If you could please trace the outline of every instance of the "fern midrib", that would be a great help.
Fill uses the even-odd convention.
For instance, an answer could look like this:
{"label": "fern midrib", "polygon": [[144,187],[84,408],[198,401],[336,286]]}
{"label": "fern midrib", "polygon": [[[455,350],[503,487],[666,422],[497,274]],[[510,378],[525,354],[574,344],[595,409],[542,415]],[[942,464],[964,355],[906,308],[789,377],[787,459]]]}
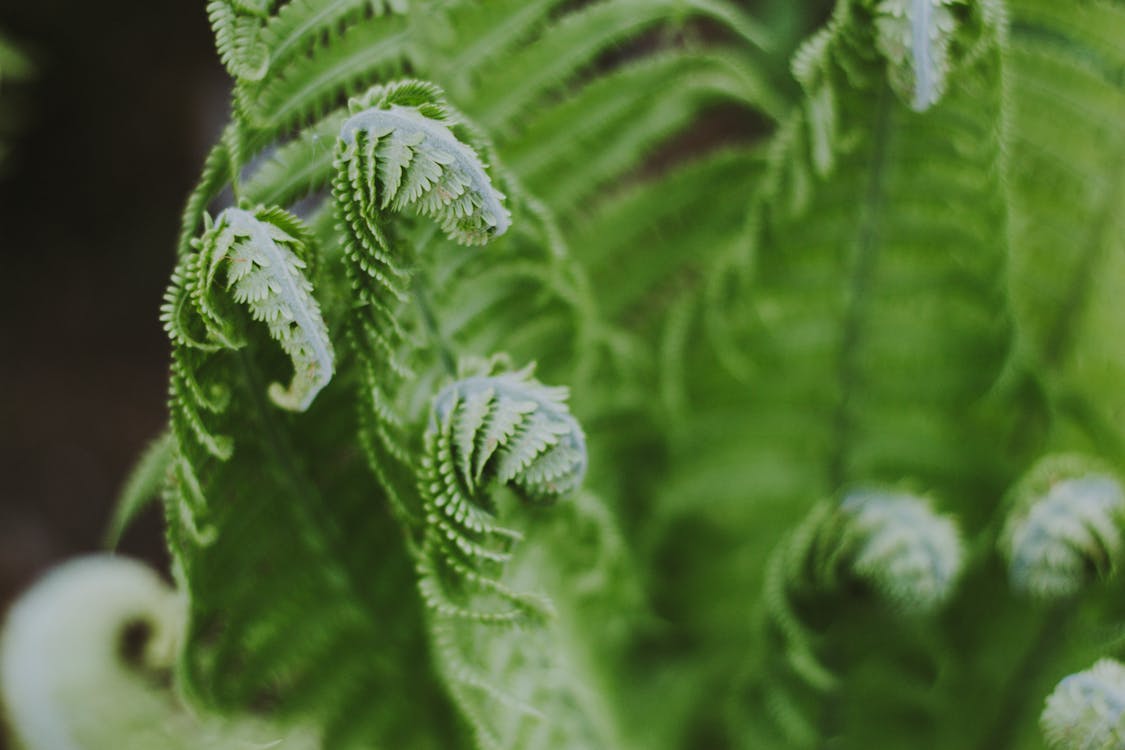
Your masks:
{"label": "fern midrib", "polygon": [[1017,730],[1023,725],[1023,720],[1042,696],[1028,694],[1026,687],[1037,683],[1043,668],[1054,654],[1064,645],[1066,628],[1079,610],[1075,602],[1057,604],[1042,616],[1038,632],[1025,652],[1023,658],[1013,667],[1012,678],[1007,683],[1010,687],[998,703],[998,710],[994,713],[996,720],[984,735],[978,746],[979,750],[1007,750],[1015,747],[1019,737]]}
{"label": "fern midrib", "polygon": [[847,479],[847,460],[854,429],[853,420],[849,412],[851,396],[860,385],[858,355],[866,319],[866,303],[881,250],[879,226],[884,206],[884,181],[891,131],[893,97],[887,85],[881,85],[876,97],[871,159],[869,163],[866,188],[855,239],[855,257],[847,287],[849,295],[842,328],[841,346],[836,368],[836,380],[840,389],[840,397],[833,418],[833,446],[829,461],[829,492],[838,491]]}

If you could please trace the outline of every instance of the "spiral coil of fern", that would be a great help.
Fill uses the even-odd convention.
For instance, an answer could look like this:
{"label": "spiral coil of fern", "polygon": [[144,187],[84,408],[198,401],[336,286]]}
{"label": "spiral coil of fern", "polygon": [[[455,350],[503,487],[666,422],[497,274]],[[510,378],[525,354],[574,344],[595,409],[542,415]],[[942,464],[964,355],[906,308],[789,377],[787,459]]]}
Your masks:
{"label": "spiral coil of fern", "polygon": [[1125,520],[1125,492],[1112,470],[1099,462],[1081,455],[1064,454],[1046,457],[1036,464],[1015,487],[1010,510],[1000,537],[1000,549],[1008,563],[1010,583],[1015,590],[1043,599],[1059,599],[1074,595],[1084,587],[1092,574],[1102,578],[1110,576],[1120,564],[1125,548],[1122,525]]}
{"label": "spiral coil of fern", "polygon": [[[521,620],[527,613],[543,613],[543,601],[510,591],[498,581],[512,542],[519,539],[518,533],[496,524],[490,490],[493,483],[510,486],[531,503],[550,502],[577,488],[585,475],[587,459],[584,434],[566,406],[567,389],[543,385],[532,378],[533,367],[464,377],[445,387],[433,400],[418,485],[426,516],[426,529],[421,553],[422,589],[427,602],[441,615],[496,622]],[[470,599],[475,592],[497,596],[514,605],[514,609],[486,613],[456,600]]]}
{"label": "spiral coil of fern", "polygon": [[1070,675],[1062,680],[1048,698],[1039,723],[1051,750],[1111,750],[1125,746],[1125,666],[1113,659],[1101,659],[1090,669]]}
{"label": "spiral coil of fern", "polygon": [[[924,615],[938,608],[952,594],[965,556],[954,520],[936,513],[927,499],[909,494],[870,490],[850,492],[839,505],[824,503],[815,506],[803,522],[775,549],[768,563],[763,600],[767,625],[777,635],[787,666],[802,684],[820,695],[836,689],[840,678],[818,657],[818,636],[801,612],[810,599],[831,595],[851,579],[868,586],[898,613]],[[771,714],[791,743],[800,747],[814,741],[817,731],[797,707],[797,700],[784,689],[771,689],[765,696]]]}
{"label": "spiral coil of fern", "polygon": [[[290,385],[271,384],[267,392],[275,405],[290,411],[305,411],[334,373],[334,353],[326,326],[305,271],[311,258],[309,234],[297,218],[278,208],[260,207],[252,211],[239,208],[226,209],[212,222],[208,217],[203,235],[192,243],[195,250],[180,258],[160,313],[172,345],[172,373],[170,381],[170,404],[172,429],[176,444],[170,495],[187,529],[194,529],[198,540],[207,538],[196,518],[206,505],[195,468],[205,456],[226,462],[235,448],[229,436],[217,433],[210,417],[226,411],[231,393],[225,381],[207,374],[218,351],[239,349],[245,344],[234,304],[245,306],[252,320],[265,323],[270,336],[292,360],[294,373]],[[226,267],[225,294],[220,294],[219,271]]]}
{"label": "spiral coil of fern", "polygon": [[434,220],[449,238],[462,244],[481,244],[508,230],[508,214],[475,149],[484,149],[461,125],[458,116],[445,104],[440,89],[429,83],[409,80],[377,87],[350,104],[354,113],[343,125],[337,143],[333,193],[337,216],[344,234],[347,269],[357,303],[353,311],[349,333],[351,345],[360,360],[363,384],[360,402],[361,439],[371,465],[401,516],[411,516],[404,498],[411,494],[413,472],[403,418],[394,402],[396,386],[414,376],[403,343],[407,339],[395,311],[411,299],[411,253],[391,243],[387,214],[411,211]]}

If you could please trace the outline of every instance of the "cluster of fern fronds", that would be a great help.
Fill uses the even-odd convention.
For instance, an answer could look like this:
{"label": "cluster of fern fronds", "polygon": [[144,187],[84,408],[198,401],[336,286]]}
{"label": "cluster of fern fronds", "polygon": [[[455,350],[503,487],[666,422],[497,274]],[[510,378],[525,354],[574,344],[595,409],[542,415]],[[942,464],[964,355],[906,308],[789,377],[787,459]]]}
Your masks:
{"label": "cluster of fern fronds", "polygon": [[[187,203],[177,261],[162,314],[172,345],[169,429],[142,461],[124,496],[117,529],[153,494],[163,496],[175,583],[185,605],[175,639],[175,701],[232,723],[197,727],[185,746],[214,746],[225,732],[329,749],[397,747],[562,750],[709,748],[1125,748],[1125,610],[1115,573],[1125,556],[1125,75],[1125,6],[1117,0],[836,0],[827,17],[821,2],[697,0],[211,0],[207,6],[221,58],[233,79],[232,115]],[[716,120],[732,122],[730,137],[704,134]]]}

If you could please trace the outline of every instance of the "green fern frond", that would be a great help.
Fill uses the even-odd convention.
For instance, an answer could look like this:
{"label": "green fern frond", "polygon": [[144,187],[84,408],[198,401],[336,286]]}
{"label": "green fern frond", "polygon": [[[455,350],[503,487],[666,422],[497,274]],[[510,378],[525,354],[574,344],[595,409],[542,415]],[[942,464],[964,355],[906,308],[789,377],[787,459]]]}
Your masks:
{"label": "green fern frond", "polygon": [[1120,417],[1123,401],[1118,384],[1125,375],[1125,350],[1115,332],[1124,313],[1118,287],[1125,278],[1125,132],[1116,124],[1125,119],[1125,97],[1118,72],[1125,66],[1125,51],[1112,30],[1124,28],[1125,11],[1118,2],[1083,2],[1069,9],[1036,0],[1016,0],[1009,4],[1011,29],[1006,49],[1005,170],[1010,208],[1008,241],[1012,250],[1010,289],[1023,363],[1038,372],[1064,425],[1083,434],[1082,450],[1120,462],[1125,453]]}
{"label": "green fern frond", "polygon": [[768,37],[750,17],[718,0],[603,0],[569,14],[546,31],[542,37],[481,75],[488,75],[488,83],[475,98],[469,111],[479,123],[491,132],[505,134],[515,129],[514,124],[527,110],[570,82],[603,51],[662,23],[689,15],[713,18],[725,23],[753,48],[766,44]]}
{"label": "green fern frond", "polygon": [[348,28],[368,19],[390,13],[402,14],[407,11],[407,0],[331,0],[325,3],[314,0],[293,0],[283,5],[269,20],[262,31],[263,42],[269,49],[271,66],[276,68],[297,55],[312,56],[311,52],[323,43],[323,35],[341,28]]}
{"label": "green fern frond", "polygon": [[281,145],[260,164],[253,166],[244,177],[241,186],[243,195],[250,200],[267,205],[286,205],[322,190],[330,184],[332,178],[336,139],[349,113],[343,110],[333,112],[289,141]]}
{"label": "green fern frond", "polygon": [[[849,581],[862,581],[901,614],[928,614],[949,598],[966,558],[954,522],[934,512],[929,502],[916,496],[874,491],[850,493],[836,508],[823,504],[815,507],[803,523],[774,551],[769,564],[762,602],[770,628],[775,632],[787,666],[808,691],[823,698],[841,689],[841,678],[822,662],[818,635],[804,612],[811,601],[847,589]],[[780,731],[794,747],[810,747],[820,739],[815,720],[802,705],[794,686],[794,692],[765,690]],[[767,681],[784,681],[784,675],[766,673],[758,678]]]}
{"label": "green fern frond", "polygon": [[[760,590],[773,575],[766,550],[809,511],[808,498],[836,495],[842,487],[901,486],[932,488],[970,530],[980,527],[1011,467],[996,444],[1010,427],[990,396],[1005,364],[1008,329],[1003,291],[997,285],[1005,264],[1004,206],[999,197],[1000,144],[994,123],[1001,107],[999,29],[992,29],[989,50],[956,72],[943,99],[923,115],[912,111],[890,89],[872,43],[861,57],[852,35],[875,34],[849,15],[849,29],[819,53],[807,45],[799,55],[827,55],[827,74],[785,118],[764,154],[765,168],[744,218],[710,256],[709,276],[696,292],[703,314],[688,324],[678,356],[690,378],[678,400],[681,419],[669,444],[669,479],[653,479],[640,536],[646,543],[646,565],[693,580],[722,580],[724,589]],[[715,661],[761,663],[775,646],[746,625],[735,605],[714,590],[656,585],[668,611],[687,613],[680,625],[701,642],[724,645],[705,649]],[[907,721],[876,720],[859,696],[889,682],[872,668],[848,672],[854,682],[833,697],[831,714],[841,722],[824,728],[804,677],[778,692],[777,711],[809,718],[803,702],[813,701],[813,737],[838,732],[846,744],[859,743],[866,725],[880,721],[884,737],[906,738],[919,722],[941,723],[937,713]],[[727,713],[729,741],[738,746],[787,746],[756,718],[761,702],[739,700]],[[832,91],[835,111],[820,170],[808,115],[822,89]],[[921,640],[913,627],[886,639],[884,652],[907,652],[922,663],[934,662],[941,647]],[[699,676],[695,691],[710,691],[732,679],[719,671]],[[906,715],[916,709],[907,697],[884,696]],[[846,642],[834,639],[811,652],[834,653]],[[700,704],[697,711],[712,716],[716,709]]]}
{"label": "green fern frond", "polygon": [[355,95],[370,87],[373,78],[378,75],[391,76],[401,71],[403,61],[409,49],[408,25],[405,17],[398,15],[376,17],[368,24],[352,28],[341,37],[331,36],[332,42],[308,56],[298,55],[281,64],[258,84],[237,86],[235,94],[240,112],[252,126],[272,132],[283,131],[296,125],[310,123],[320,118],[334,106],[342,95]]}
{"label": "green fern frond", "polygon": [[[823,176],[832,170],[836,153],[849,148],[849,132],[840,125],[839,101],[851,88],[878,89],[887,81],[899,97],[916,111],[924,112],[941,100],[952,74],[967,76],[966,69],[974,67],[982,54],[995,53],[997,34],[1002,33],[1003,15],[995,0],[974,0],[965,4],[953,0],[839,0],[827,25],[807,40],[793,57],[791,69],[807,93],[804,116],[807,125],[809,154],[817,172]],[[873,51],[883,56],[887,67],[883,70]]]}
{"label": "green fern frond", "polygon": [[[495,524],[488,489],[493,482],[514,487],[529,501],[544,502],[574,490],[582,481],[587,460],[583,433],[565,407],[565,389],[548,388],[531,379],[531,368],[519,372],[477,375],[460,379],[435,395],[419,477],[419,491],[426,517],[422,590],[429,604],[442,616],[497,621],[520,620],[524,610],[535,612],[542,604],[511,592],[485,570],[509,560],[508,546],[520,536]],[[449,592],[463,588],[499,595],[519,609],[500,613],[478,612],[457,603]]]}
{"label": "green fern frond", "polygon": [[401,515],[411,515],[405,500],[413,491],[410,478],[414,472],[407,447],[411,438],[404,430],[404,416],[395,402],[398,385],[414,377],[409,364],[410,346],[402,347],[406,334],[395,312],[414,296],[412,275],[413,253],[392,242],[390,216],[406,211],[432,218],[450,239],[467,244],[480,244],[508,230],[509,214],[474,148],[488,148],[463,125],[433,85],[417,81],[404,81],[375,89],[351,105],[356,112],[343,125],[337,142],[333,197],[336,213],[346,233],[345,252],[349,276],[358,305],[352,314],[351,341],[363,368],[360,404],[361,437],[372,468],[390,493]]}
{"label": "green fern frond", "polygon": [[266,9],[258,9],[233,0],[210,0],[207,9],[220,58],[234,78],[258,81],[265,76],[270,66],[270,50],[261,36],[265,21]]}
{"label": "green fern frond", "polygon": [[[581,544],[571,534],[593,522],[589,502],[554,525],[534,517],[535,507],[573,493],[585,475],[587,458],[584,434],[565,406],[566,390],[544,386],[531,378],[531,368],[509,372],[501,360],[463,365],[460,378],[434,396],[418,487],[426,512],[426,526],[419,559],[420,587],[431,609],[432,629],[439,665],[481,748],[624,747],[619,728],[606,712],[607,686],[600,667],[590,659],[597,646],[571,640],[566,627],[601,601],[607,604],[626,590],[622,580],[591,580],[589,589],[556,588],[555,580],[567,580],[556,566],[583,568]],[[561,594],[558,608],[543,594],[519,589],[532,581]],[[598,547],[609,543],[608,530],[598,523],[594,538]],[[503,485],[516,490],[518,507],[497,491]]]}
{"label": "green fern frond", "polygon": [[154,500],[158,499],[164,486],[168,483],[168,475],[173,461],[175,442],[172,434],[166,433],[152,441],[143,453],[128,478],[117,500],[113,516],[107,529],[105,545],[112,550],[117,546],[123,534],[135,518]]}
{"label": "green fern frond", "polygon": [[[142,465],[121,512],[163,480],[168,543],[188,614],[174,679],[193,711],[260,715],[283,733],[313,724],[325,749],[672,750],[679,748],[1035,748],[1037,702],[1072,665],[1120,650],[1118,587],[1084,585],[1115,570],[1125,547],[1122,312],[1123,14],[1120,0],[844,0],[820,2],[693,0],[213,0],[208,7],[222,59],[235,78],[231,119],[185,207],[179,255],[161,314],[172,343],[169,439]],[[1117,743],[1116,677],[1104,669],[1064,681],[1043,719],[1051,743]],[[943,499],[941,515],[918,488]]]}
{"label": "green fern frond", "polygon": [[473,88],[488,81],[477,81],[479,71],[490,63],[511,53],[522,43],[526,43],[544,29],[558,6],[563,5],[563,0],[493,0],[487,3],[473,2],[451,4],[440,23],[420,25],[425,44],[420,44],[416,54],[423,57],[426,68],[434,79],[441,81],[455,98],[469,100]]}
{"label": "green fern frond", "polygon": [[[671,52],[651,55],[607,73],[580,88],[554,106],[542,107],[539,113],[527,119],[520,135],[504,145],[505,155],[512,169],[522,176],[527,187],[565,217],[573,214],[578,207],[587,205],[598,192],[620,181],[671,135],[684,131],[706,107],[721,103],[733,103],[758,110],[780,106],[766,83],[753,77],[726,55]],[[645,92],[659,90],[663,93],[655,100]]]}

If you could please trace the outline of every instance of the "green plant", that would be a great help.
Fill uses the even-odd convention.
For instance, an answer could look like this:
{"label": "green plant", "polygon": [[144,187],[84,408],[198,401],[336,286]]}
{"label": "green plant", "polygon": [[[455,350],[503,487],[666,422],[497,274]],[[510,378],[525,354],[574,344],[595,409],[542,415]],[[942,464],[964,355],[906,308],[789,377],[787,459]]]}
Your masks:
{"label": "green plant", "polygon": [[[177,699],[233,721],[228,731],[332,748],[1037,747],[1110,748],[1121,744],[1120,668],[1109,660],[1060,684],[1037,725],[1044,701],[1063,677],[1122,651],[1120,583],[1106,583],[1122,557],[1125,350],[1118,335],[1125,284],[1125,7],[1117,0],[838,0],[825,21],[819,3],[759,2],[751,13],[725,0],[409,0],[213,0],[208,7],[222,59],[234,78],[233,115],[186,207],[177,265],[162,314],[173,345],[169,434],[152,447],[126,491],[116,530],[162,486],[175,583],[186,605],[172,672]],[[740,137],[668,149],[718,106],[742,112]],[[5,689],[18,693],[20,673],[7,658]]]}

